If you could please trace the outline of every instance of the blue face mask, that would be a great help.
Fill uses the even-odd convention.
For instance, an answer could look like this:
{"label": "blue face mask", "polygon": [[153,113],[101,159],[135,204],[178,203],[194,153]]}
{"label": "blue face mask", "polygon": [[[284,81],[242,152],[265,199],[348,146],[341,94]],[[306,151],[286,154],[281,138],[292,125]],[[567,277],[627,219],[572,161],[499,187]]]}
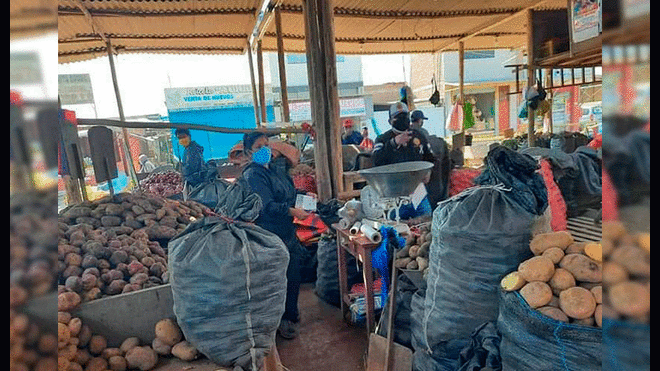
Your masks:
{"label": "blue face mask", "polygon": [[270,147],[266,146],[265,146],[263,147],[262,147],[257,151],[252,154],[252,160],[253,162],[261,165],[265,165],[269,163],[271,159],[271,151]]}

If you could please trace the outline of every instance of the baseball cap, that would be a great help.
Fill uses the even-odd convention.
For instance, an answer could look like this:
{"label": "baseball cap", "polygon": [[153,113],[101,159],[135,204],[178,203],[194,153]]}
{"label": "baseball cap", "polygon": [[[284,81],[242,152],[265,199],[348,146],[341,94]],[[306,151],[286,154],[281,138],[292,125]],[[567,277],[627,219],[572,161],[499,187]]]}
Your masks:
{"label": "baseball cap", "polygon": [[351,119],[345,119],[343,122],[343,127],[352,127],[353,125],[353,120]]}
{"label": "baseball cap", "polygon": [[420,110],[414,110],[411,114],[411,121],[415,121],[421,119],[428,120],[428,117],[425,117],[424,113]]}
{"label": "baseball cap", "polygon": [[397,115],[398,113],[403,112],[409,112],[406,104],[402,102],[398,102],[396,103],[391,105],[389,111],[389,117],[391,118]]}

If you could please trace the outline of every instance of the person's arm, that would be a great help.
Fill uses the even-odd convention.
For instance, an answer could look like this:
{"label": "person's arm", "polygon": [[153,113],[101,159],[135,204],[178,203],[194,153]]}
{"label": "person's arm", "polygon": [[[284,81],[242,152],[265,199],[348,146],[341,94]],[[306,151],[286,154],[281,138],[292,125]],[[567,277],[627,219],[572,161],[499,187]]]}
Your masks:
{"label": "person's arm", "polygon": [[182,173],[184,177],[195,183],[199,183],[203,180],[202,171],[202,167],[204,163],[203,156],[203,149],[199,148],[190,148],[186,161],[183,165]]}
{"label": "person's arm", "polygon": [[253,192],[259,195],[262,200],[263,206],[262,213],[273,216],[278,215],[291,215],[289,210],[291,206],[286,202],[277,202],[274,197],[272,189],[272,184],[264,172],[249,169],[244,173],[244,177],[249,184]]}
{"label": "person's arm", "polygon": [[395,141],[394,137],[383,137],[379,136],[375,141],[373,150],[372,154],[372,158],[375,166],[380,166],[390,164],[392,159],[396,156],[396,152],[399,145]]}

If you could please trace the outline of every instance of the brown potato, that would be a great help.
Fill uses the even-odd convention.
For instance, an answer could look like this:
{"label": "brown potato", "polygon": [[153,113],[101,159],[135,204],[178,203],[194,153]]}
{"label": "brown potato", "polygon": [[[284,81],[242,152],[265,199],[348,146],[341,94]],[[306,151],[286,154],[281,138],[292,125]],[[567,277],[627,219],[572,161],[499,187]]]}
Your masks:
{"label": "brown potato", "polygon": [[130,337],[126,339],[125,339],[120,346],[120,350],[125,354],[132,348],[140,345],[140,341],[139,338],[135,337]]}
{"label": "brown potato", "polygon": [[564,249],[570,245],[574,240],[570,233],[566,231],[557,231],[559,232],[544,233],[534,236],[530,244],[530,248],[532,252],[536,255],[540,255],[546,250],[551,247],[558,247]]}
{"label": "brown potato", "polygon": [[602,262],[602,254],[603,256],[602,249],[602,245],[599,243],[587,243],[584,248],[584,254],[586,255],[595,261],[600,262]]}
{"label": "brown potato", "polygon": [[528,282],[539,281],[544,282],[548,282],[553,275],[555,270],[555,267],[553,263],[548,257],[540,256],[535,256],[521,263],[518,268],[519,275]]}
{"label": "brown potato", "polygon": [[611,307],[617,312],[625,316],[634,317],[644,316],[650,312],[650,291],[643,284],[631,281],[619,282],[613,286],[608,288],[607,294]]}
{"label": "brown potato", "polygon": [[604,285],[609,286],[613,285],[617,283],[627,281],[629,278],[628,272],[626,270],[623,266],[617,263],[609,261],[605,261],[602,266],[602,281]]}
{"label": "brown potato", "polygon": [[569,323],[569,319],[564,312],[560,309],[556,307],[550,306],[544,306],[537,309],[537,310],[546,316],[547,316],[558,321]]}
{"label": "brown potato", "polygon": [[610,260],[619,264],[625,268],[631,275],[646,277],[650,277],[650,255],[642,249],[636,246],[620,246],[611,253],[609,258]]}
{"label": "brown potato", "polygon": [[583,319],[575,319],[571,322],[574,324],[585,326],[594,326],[595,323],[594,316]]}
{"label": "brown potato", "polygon": [[594,287],[590,290],[597,304],[602,304],[602,286],[598,286]]}
{"label": "brown potato", "polygon": [[416,260],[418,264],[418,270],[422,271],[426,269],[429,265],[429,263],[428,258],[420,256],[419,255],[416,259]]}
{"label": "brown potato", "polygon": [[419,266],[417,260],[415,259],[416,260],[412,260],[406,265],[406,269],[411,270],[417,270]]}
{"label": "brown potato", "polygon": [[564,250],[558,247],[551,247],[544,251],[541,255],[542,256],[548,257],[554,264],[558,264],[564,256],[565,255]]}
{"label": "brown potato", "polygon": [[565,249],[565,254],[582,254],[584,253],[584,249],[586,246],[586,242],[574,242]]}
{"label": "brown potato", "polygon": [[148,346],[136,346],[129,350],[126,354],[125,359],[126,359],[128,368],[133,369],[138,369],[144,371],[150,370],[154,368],[158,361],[158,354],[152,349]]}
{"label": "brown potato", "polygon": [[123,355],[123,353],[120,348],[106,348],[102,351],[101,355],[104,359],[108,360],[112,357],[115,356],[119,356]]}
{"label": "brown potato", "polygon": [[402,258],[396,259],[395,263],[395,267],[401,269],[405,269],[408,263],[409,263],[413,260],[409,257],[404,257],[406,258]]}
{"label": "brown potato", "polygon": [[88,346],[88,348],[91,354],[96,355],[100,355],[107,346],[107,341],[104,336],[96,334],[91,336]]}
{"label": "brown potato", "polygon": [[566,289],[559,294],[560,304],[560,309],[568,316],[574,319],[584,319],[593,315],[596,305],[595,299],[589,290],[577,286]]}
{"label": "brown potato", "polygon": [[561,268],[557,268],[549,282],[550,287],[552,288],[553,294],[558,296],[562,291],[572,287],[576,286],[576,282],[574,277],[568,270]]}
{"label": "brown potato", "polygon": [[595,310],[594,313],[594,318],[595,322],[598,327],[602,327],[602,310],[603,306],[604,305],[600,304],[598,305],[597,305]]}
{"label": "brown potato", "polygon": [[82,301],[80,295],[74,292],[65,292],[58,295],[58,311],[62,311],[69,312],[75,309],[79,306]]}
{"label": "brown potato", "polygon": [[544,306],[548,304],[552,298],[552,291],[550,287],[547,283],[539,281],[534,281],[528,283],[520,289],[520,293],[527,303],[533,308],[538,308]]}
{"label": "brown potato", "polygon": [[175,320],[170,318],[159,320],[155,327],[155,335],[159,338],[165,343],[172,346],[178,343],[183,339],[183,335],[181,330]]}
{"label": "brown potato", "polygon": [[602,282],[602,264],[597,262],[582,254],[568,254],[559,262],[559,267],[563,268],[572,273],[576,281],[591,282]]}
{"label": "brown potato", "polygon": [[85,368],[85,371],[103,371],[107,369],[108,365],[107,360],[101,357],[94,357],[89,360]]}
{"label": "brown potato", "polygon": [[126,360],[123,356],[119,356],[115,355],[117,356],[113,356],[108,359],[108,368],[113,371],[125,371],[127,368],[127,364]]}
{"label": "brown potato", "polygon": [[184,361],[191,361],[197,358],[199,354],[198,350],[187,341],[181,341],[173,346],[171,352],[174,356]]}
{"label": "brown potato", "polygon": [[604,221],[602,224],[602,238],[608,240],[617,241],[624,236],[627,232],[626,228],[622,222],[618,221]]}
{"label": "brown potato", "polygon": [[408,256],[413,259],[415,259],[418,257],[419,253],[420,246],[418,245],[411,245],[408,251]]}
{"label": "brown potato", "polygon": [[156,337],[152,342],[152,347],[159,355],[166,356],[171,354],[172,346],[163,342],[162,340]]}

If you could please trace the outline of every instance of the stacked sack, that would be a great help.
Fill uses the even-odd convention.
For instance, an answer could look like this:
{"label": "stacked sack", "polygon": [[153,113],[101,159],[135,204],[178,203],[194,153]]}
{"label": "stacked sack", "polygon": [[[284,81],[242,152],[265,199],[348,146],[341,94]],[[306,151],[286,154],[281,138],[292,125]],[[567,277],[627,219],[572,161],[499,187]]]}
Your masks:
{"label": "stacked sack", "polygon": [[592,370],[601,368],[601,332],[603,304],[602,281],[602,244],[592,242],[575,242],[571,234],[564,231],[535,235],[530,244],[530,249],[534,256],[520,264],[517,269],[502,279],[499,315],[497,325],[502,337],[500,348],[503,370],[546,369]]}

